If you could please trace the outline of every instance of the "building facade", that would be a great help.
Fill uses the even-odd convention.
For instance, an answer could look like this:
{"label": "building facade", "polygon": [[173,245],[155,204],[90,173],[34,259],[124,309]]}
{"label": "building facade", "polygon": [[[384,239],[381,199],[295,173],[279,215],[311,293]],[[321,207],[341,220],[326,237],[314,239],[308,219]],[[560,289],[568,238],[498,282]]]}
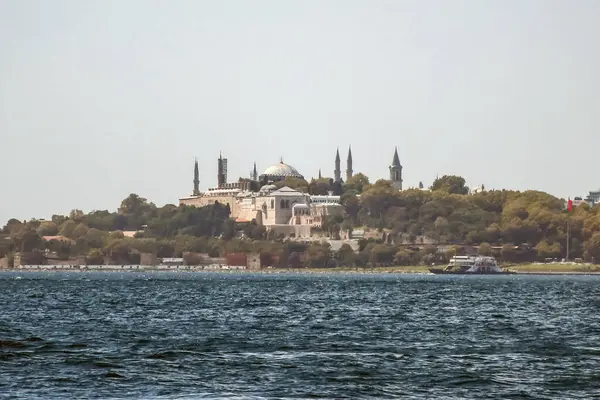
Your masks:
{"label": "building facade", "polygon": [[[266,168],[262,174],[258,175],[255,162],[250,179],[241,179],[237,182],[227,182],[227,159],[220,155],[217,161],[217,186],[202,192],[199,188],[199,175],[197,159],[194,165],[193,191],[191,195],[179,199],[180,204],[189,206],[202,207],[216,203],[227,204],[230,208],[232,218],[241,223],[254,221],[279,234],[301,237],[310,236],[310,229],[321,227],[326,217],[344,212],[339,197],[333,194],[313,196],[290,188],[286,186],[280,188],[274,184],[289,178],[305,179],[296,168],[282,161]],[[389,168],[392,185],[399,190],[402,190],[402,171],[397,150],[395,148],[392,164]],[[334,181],[343,184],[340,157],[338,148],[335,159]],[[346,181],[353,176],[353,163],[351,150],[349,147],[346,168]]]}

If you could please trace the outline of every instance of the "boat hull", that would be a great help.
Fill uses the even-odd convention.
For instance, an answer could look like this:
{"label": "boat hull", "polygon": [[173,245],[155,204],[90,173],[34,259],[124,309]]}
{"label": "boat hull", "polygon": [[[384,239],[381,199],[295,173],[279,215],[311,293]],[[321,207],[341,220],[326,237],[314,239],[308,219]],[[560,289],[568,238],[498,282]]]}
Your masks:
{"label": "boat hull", "polygon": [[446,275],[444,274],[453,275],[512,275],[517,273],[512,271],[492,272],[477,272],[455,271],[447,271],[440,269],[429,269],[430,272],[434,274],[441,274]]}

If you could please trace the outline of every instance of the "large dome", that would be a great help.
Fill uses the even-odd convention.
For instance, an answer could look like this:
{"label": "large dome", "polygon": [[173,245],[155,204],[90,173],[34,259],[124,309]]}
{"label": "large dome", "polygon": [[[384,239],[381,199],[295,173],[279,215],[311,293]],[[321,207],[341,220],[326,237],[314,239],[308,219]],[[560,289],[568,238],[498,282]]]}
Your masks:
{"label": "large dome", "polygon": [[265,177],[271,180],[282,180],[288,177],[294,177],[304,179],[304,178],[294,167],[284,163],[280,161],[280,163],[270,166],[264,171],[261,177]]}

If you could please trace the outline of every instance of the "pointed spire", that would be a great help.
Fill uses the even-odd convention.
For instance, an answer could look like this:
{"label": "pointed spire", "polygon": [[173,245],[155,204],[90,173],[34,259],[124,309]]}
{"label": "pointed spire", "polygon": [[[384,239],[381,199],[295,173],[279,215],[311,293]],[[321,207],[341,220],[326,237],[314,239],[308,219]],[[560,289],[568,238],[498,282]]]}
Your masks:
{"label": "pointed spire", "polygon": [[397,148],[396,146],[395,149],[392,163],[389,167],[390,175],[390,179],[394,188],[398,190],[402,190],[402,166],[400,163]]}
{"label": "pointed spire", "polygon": [[199,169],[198,162],[197,158],[195,158],[194,171],[194,176],[193,185],[194,183],[193,195],[199,195]]}
{"label": "pointed spire", "polygon": [[318,174],[318,179],[322,179],[322,175],[321,170],[320,168]]}
{"label": "pointed spire", "polygon": [[340,182],[341,180],[341,172],[340,161],[339,148],[337,148],[336,153],[335,163],[334,176],[334,181],[336,182]]}
{"label": "pointed spire", "polygon": [[283,158],[284,157],[280,156],[280,163],[283,163]]}
{"label": "pointed spire", "polygon": [[348,153],[347,161],[346,174],[346,181],[348,181],[353,175],[353,162],[352,157],[351,146],[349,146]]}
{"label": "pointed spire", "polygon": [[258,176],[257,171],[256,162],[254,162],[252,174],[252,178],[255,182],[256,181],[258,180]]}
{"label": "pointed spire", "polygon": [[397,147],[396,145],[393,158],[392,166],[401,166],[398,154]]}

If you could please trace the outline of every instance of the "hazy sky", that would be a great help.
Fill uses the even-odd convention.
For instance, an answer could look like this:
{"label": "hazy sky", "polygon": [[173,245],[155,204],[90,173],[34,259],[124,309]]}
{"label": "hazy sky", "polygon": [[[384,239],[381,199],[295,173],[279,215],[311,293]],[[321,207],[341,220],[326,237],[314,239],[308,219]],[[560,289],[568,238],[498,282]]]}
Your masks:
{"label": "hazy sky", "polygon": [[373,179],[386,177],[396,144],[404,167],[404,186],[429,185],[437,174],[462,174],[470,185],[485,184],[488,188],[540,189],[562,197],[582,195],[600,186],[599,169],[600,127],[600,1],[506,0],[325,1],[75,0],[0,0],[0,226],[9,218],[42,218],[71,210],[114,209],[132,191],[162,206],[192,192],[194,158],[199,157],[201,188],[216,184],[216,160],[220,150],[229,160],[229,180],[247,176],[255,160],[260,171],[282,158],[310,179],[321,168],[330,177],[337,145],[345,162],[348,145],[352,145],[355,172],[363,172]]}

